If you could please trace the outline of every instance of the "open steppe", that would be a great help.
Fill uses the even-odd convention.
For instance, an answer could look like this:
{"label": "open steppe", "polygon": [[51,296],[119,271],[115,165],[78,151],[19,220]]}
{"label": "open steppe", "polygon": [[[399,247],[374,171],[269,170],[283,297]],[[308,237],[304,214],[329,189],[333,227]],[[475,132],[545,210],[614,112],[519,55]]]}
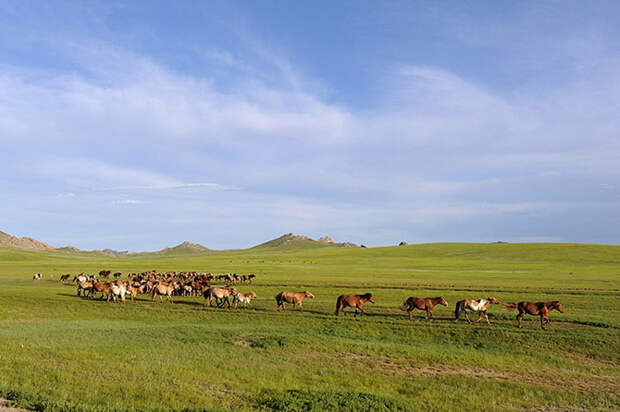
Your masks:
{"label": "open steppe", "polygon": [[[158,254],[115,256],[71,251],[0,248],[0,397],[9,399],[13,405],[39,410],[293,410],[341,408],[351,410],[429,410],[503,409],[618,410],[620,404],[620,246],[573,244],[428,244],[374,248],[347,248],[336,245],[292,242],[231,251],[177,249]],[[117,304],[77,297],[75,284],[58,282],[59,274],[95,273],[104,268],[125,273],[145,270],[256,273],[255,283],[237,286],[241,292],[253,290],[258,296],[249,309],[207,308],[202,297],[175,297],[173,305],[151,301],[150,296],[140,296],[137,302]],[[517,328],[514,316],[497,305],[490,307],[491,326],[454,321],[454,303],[463,298],[483,298],[494,296],[503,302],[561,300],[566,313],[552,312],[547,330],[541,330],[537,318],[529,317],[522,330]],[[407,296],[443,296],[450,306],[436,306],[434,320],[428,323],[419,311],[411,323],[399,307]],[[377,304],[366,304],[366,316],[334,316],[336,298],[340,293],[374,293]],[[276,313],[275,295],[281,290],[310,290],[317,298],[304,301],[305,312]],[[42,281],[32,281],[33,273],[44,273]]]}

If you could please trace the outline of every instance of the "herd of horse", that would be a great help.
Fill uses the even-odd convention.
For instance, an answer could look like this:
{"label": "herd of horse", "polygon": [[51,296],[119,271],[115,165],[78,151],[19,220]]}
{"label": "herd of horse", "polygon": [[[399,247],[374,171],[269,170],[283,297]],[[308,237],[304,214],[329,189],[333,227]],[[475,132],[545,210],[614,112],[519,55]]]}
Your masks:
{"label": "herd of horse", "polygon": [[[108,302],[125,301],[126,297],[133,301],[138,294],[150,295],[152,300],[158,298],[162,301],[173,302],[173,296],[204,296],[206,306],[211,306],[214,300],[218,307],[238,307],[240,303],[246,309],[257,296],[255,292],[240,293],[234,286],[238,283],[251,283],[255,275],[239,275],[231,273],[216,276],[211,273],[183,272],[170,272],[160,273],[155,270],[139,273],[130,273],[124,281],[120,272],[112,273],[108,270],[101,270],[99,275],[103,280],[93,275],[82,273],[74,276],[73,280],[77,285],[77,296],[97,298],[98,293],[100,299],[106,298]],[[505,309],[512,312],[518,311],[516,318],[520,329],[522,325],[522,318],[527,314],[540,317],[540,325],[543,330],[550,321],[548,316],[550,311],[556,310],[564,314],[564,308],[560,301],[534,302],[523,301],[516,303],[503,303]],[[454,313],[455,321],[459,321],[461,313],[465,315],[466,322],[471,323],[468,312],[478,313],[477,323],[484,317],[488,325],[491,324],[487,312],[490,306],[501,303],[495,296],[477,300],[467,299],[459,300],[456,304]],[[407,312],[409,320],[413,321],[413,313],[416,309],[425,312],[425,320],[433,320],[433,308],[437,305],[449,306],[444,297],[430,297],[420,298],[411,296],[405,300],[400,309]],[[354,310],[354,316],[364,313],[364,305],[368,302],[375,304],[375,299],[372,293],[356,295],[340,295],[336,300],[335,315],[344,314],[347,308]],[[286,305],[290,304],[303,313],[303,302],[305,298],[314,299],[314,295],[308,290],[298,292],[282,291],[275,296],[276,304],[276,311],[286,311]],[[224,285],[218,288],[210,283],[215,280],[224,281]],[[60,281],[64,283],[69,280],[70,274],[60,276]],[[36,274],[32,280],[40,280],[42,275]],[[115,280],[108,280],[112,274]]]}

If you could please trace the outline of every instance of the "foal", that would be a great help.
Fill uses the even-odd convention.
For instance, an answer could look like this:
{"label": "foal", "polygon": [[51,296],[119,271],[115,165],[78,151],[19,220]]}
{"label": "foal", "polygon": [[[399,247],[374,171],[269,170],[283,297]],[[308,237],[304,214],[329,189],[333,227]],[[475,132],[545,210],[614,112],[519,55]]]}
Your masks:
{"label": "foal", "polygon": [[426,320],[430,320],[433,316],[432,309],[435,305],[440,304],[444,306],[448,306],[448,304],[443,297],[424,298],[408,297],[404,302],[401,308],[402,311],[407,311],[409,316],[409,320],[412,321],[412,313],[414,309],[425,310],[426,312]]}
{"label": "foal", "polygon": [[257,296],[255,292],[250,292],[246,294],[238,293],[234,295],[233,302],[235,309],[237,309],[239,303],[242,303],[244,308],[248,308],[246,307],[250,305],[252,299],[257,298]]}
{"label": "foal", "polygon": [[564,308],[560,301],[534,302],[523,301],[516,303],[505,303],[504,308],[512,313],[517,308],[519,312],[515,319],[518,321],[518,327],[522,329],[522,319],[525,313],[536,316],[540,315],[541,328],[544,330],[546,324],[550,323],[548,316],[549,312],[554,309],[559,311],[560,313],[564,313]]}

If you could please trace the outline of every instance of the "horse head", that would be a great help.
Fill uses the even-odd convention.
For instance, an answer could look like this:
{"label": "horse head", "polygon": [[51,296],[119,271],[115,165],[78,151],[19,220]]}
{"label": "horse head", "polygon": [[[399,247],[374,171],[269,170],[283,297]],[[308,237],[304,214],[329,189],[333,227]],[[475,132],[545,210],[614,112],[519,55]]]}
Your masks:
{"label": "horse head", "polygon": [[446,300],[442,297],[440,297],[439,305],[440,304],[444,306],[448,306],[448,304]]}
{"label": "horse head", "polygon": [[366,296],[369,302],[374,304],[375,302],[374,296],[370,293],[368,293],[364,296]]}
{"label": "horse head", "polygon": [[501,302],[494,297],[489,297],[486,299],[490,302],[488,303],[495,304],[500,304]]}
{"label": "horse head", "polygon": [[564,313],[564,308],[560,301],[552,301],[550,307],[551,309],[555,309],[559,311],[560,313]]}
{"label": "horse head", "polygon": [[312,299],[315,297],[311,292],[307,291],[305,291],[304,294],[304,296]]}

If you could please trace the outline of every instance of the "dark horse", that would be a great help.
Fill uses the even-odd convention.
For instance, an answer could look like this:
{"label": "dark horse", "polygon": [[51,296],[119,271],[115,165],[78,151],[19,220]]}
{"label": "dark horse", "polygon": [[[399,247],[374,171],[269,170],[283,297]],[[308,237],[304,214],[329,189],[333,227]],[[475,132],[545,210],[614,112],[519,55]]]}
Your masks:
{"label": "dark horse", "polygon": [[531,302],[524,301],[516,303],[505,303],[504,308],[512,313],[516,309],[518,309],[518,314],[516,318],[518,322],[518,327],[522,329],[522,319],[525,313],[536,316],[540,315],[541,328],[545,330],[545,325],[550,322],[548,315],[549,312],[554,309],[559,311],[560,313],[564,313],[564,308],[560,301],[538,302]]}
{"label": "dark horse", "polygon": [[354,316],[358,315],[358,309],[360,313],[364,313],[363,309],[363,305],[368,301],[374,304],[375,300],[371,293],[367,293],[362,295],[342,295],[337,298],[337,302],[335,314],[337,317],[340,311],[345,315],[345,308],[350,307],[355,308],[355,312]]}
{"label": "dark horse", "polygon": [[414,309],[417,309],[426,311],[426,320],[433,318],[432,308],[436,305],[439,304],[446,306],[448,306],[448,304],[443,297],[423,298],[410,297],[406,299],[401,307],[401,310],[407,311],[409,316],[409,320],[412,321],[412,313]]}

